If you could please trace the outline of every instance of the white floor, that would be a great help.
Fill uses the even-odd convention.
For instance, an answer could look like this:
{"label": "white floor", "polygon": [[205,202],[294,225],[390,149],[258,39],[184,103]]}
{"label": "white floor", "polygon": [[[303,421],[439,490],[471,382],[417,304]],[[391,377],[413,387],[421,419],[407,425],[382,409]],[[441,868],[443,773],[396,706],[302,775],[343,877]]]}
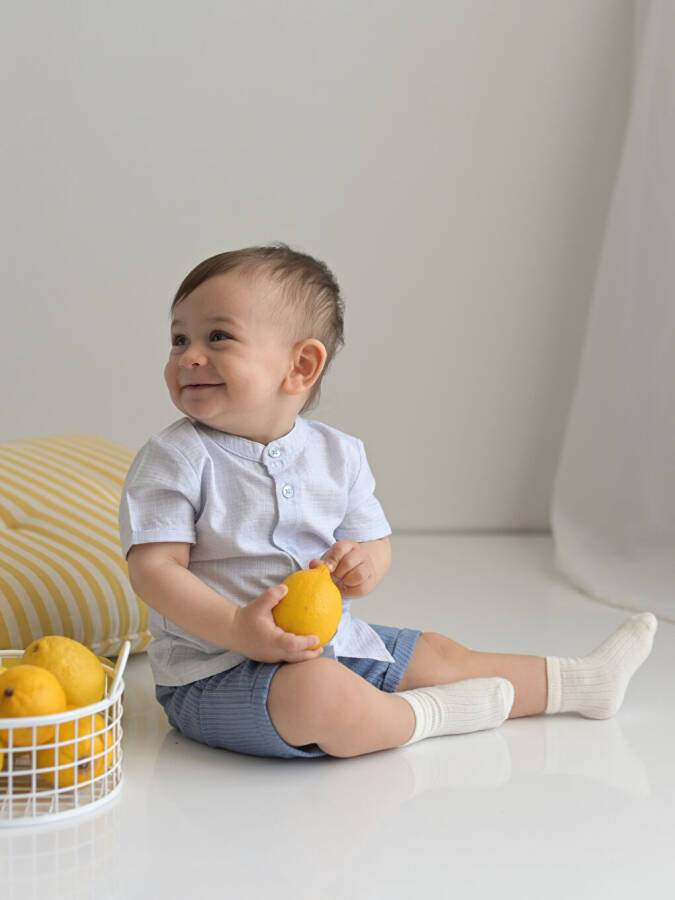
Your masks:
{"label": "white floor", "polygon": [[[594,721],[575,716],[540,716],[508,722],[498,730],[462,736],[434,738],[408,747],[352,759],[282,760],[251,758],[198,745],[170,729],[155,697],[146,655],[132,657],[127,668],[124,723],[124,781],[121,793],[102,808],[61,824],[0,831],[0,898],[97,898],[262,897],[303,900],[360,900],[410,898],[613,898],[672,898],[675,894],[675,703],[675,625],[661,621],[653,653],[631,682],[622,710],[612,720]],[[354,614],[369,621],[444,632],[476,650],[576,656],[590,651],[631,613],[597,604],[567,586],[553,567],[551,536],[445,536],[395,535],[393,570],[374,594],[353,603]]]}

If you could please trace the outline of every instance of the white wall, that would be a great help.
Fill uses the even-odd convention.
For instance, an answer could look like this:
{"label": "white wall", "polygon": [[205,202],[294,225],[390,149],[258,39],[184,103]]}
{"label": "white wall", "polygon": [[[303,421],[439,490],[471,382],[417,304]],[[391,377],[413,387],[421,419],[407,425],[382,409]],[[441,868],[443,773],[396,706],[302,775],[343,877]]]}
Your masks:
{"label": "white wall", "polygon": [[179,415],[168,399],[161,374],[168,345],[168,306],[181,279],[197,261],[220,251],[279,239],[325,260],[337,275],[347,302],[346,345],[325,381],[321,406],[310,414],[364,438],[383,504],[395,529],[547,529],[552,481],[573,386],[607,208],[619,157],[630,91],[632,4],[629,0],[502,0],[286,2],[235,0],[54,4],[43,0],[6,6],[0,48],[4,118],[2,173],[3,396],[0,440],[76,431],[95,432],[135,448]]}

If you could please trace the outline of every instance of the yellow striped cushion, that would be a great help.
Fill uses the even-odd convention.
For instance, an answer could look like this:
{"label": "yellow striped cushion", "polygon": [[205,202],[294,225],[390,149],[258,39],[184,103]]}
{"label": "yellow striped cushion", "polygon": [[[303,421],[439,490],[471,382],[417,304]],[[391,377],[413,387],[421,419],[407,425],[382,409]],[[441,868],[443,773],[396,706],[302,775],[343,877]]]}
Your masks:
{"label": "yellow striped cushion", "polygon": [[151,638],[147,628],[147,607],[132,591],[119,540],[118,511],[122,485],[134,453],[96,435],[69,434],[51,437],[21,440],[0,444],[0,648],[21,649],[43,634],[61,634],[77,639],[98,654],[115,656],[125,638],[131,642],[131,653],[145,650]]}

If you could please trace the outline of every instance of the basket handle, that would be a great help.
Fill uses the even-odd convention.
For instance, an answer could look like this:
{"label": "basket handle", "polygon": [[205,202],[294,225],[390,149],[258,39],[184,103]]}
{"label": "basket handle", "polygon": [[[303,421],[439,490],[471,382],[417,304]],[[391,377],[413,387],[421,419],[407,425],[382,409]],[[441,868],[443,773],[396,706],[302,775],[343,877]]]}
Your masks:
{"label": "basket handle", "polygon": [[126,639],[122,644],[114,669],[112,685],[108,696],[114,696],[125,669],[130,650],[130,642]]}

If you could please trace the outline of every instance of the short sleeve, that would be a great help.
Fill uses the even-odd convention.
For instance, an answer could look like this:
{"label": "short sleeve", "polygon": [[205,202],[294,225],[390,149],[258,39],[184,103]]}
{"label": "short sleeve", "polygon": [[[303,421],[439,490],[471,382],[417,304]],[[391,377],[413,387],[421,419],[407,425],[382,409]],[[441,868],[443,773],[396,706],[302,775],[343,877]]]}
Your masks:
{"label": "short sleeve", "polygon": [[201,481],[194,467],[178,449],[156,438],[150,439],[134,458],[123,485],[119,510],[120,541],[125,559],[133,544],[159,542],[187,542],[194,544],[196,540],[195,522],[201,507]]}
{"label": "short sleeve", "polygon": [[367,460],[363,442],[357,438],[359,456],[358,471],[349,493],[347,510],[343,520],[334,533],[335,540],[348,539],[360,542],[382,538],[392,533],[391,529],[380,504],[374,493],[376,483]]}

